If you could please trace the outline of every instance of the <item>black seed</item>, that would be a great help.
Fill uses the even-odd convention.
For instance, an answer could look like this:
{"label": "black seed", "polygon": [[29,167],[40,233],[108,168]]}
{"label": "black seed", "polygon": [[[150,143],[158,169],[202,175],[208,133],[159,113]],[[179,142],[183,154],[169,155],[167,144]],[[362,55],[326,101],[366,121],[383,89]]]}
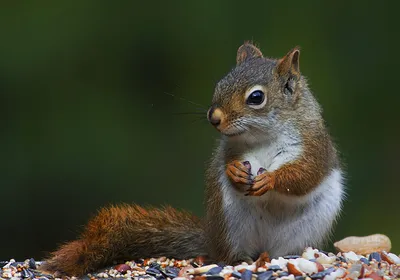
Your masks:
{"label": "black seed", "polygon": [[[165,273],[169,275],[173,275],[172,279],[173,278],[174,278],[178,276],[180,270],[178,269],[180,268],[167,266],[165,269]],[[167,276],[170,277],[172,276]]]}
{"label": "black seed", "polygon": [[344,262],[347,263],[346,257],[345,259],[343,256],[339,256],[341,257],[337,257],[338,261]]}
{"label": "black seed", "polygon": [[333,267],[331,267],[327,269],[322,272],[330,273],[329,274],[335,271],[335,268]]}
{"label": "black seed", "polygon": [[295,279],[298,280],[305,280],[306,278],[302,276],[296,276]]}
{"label": "black seed", "polygon": [[206,279],[213,280],[220,280],[225,279],[221,276],[217,275],[210,275],[206,276],[208,278]]}
{"label": "black seed", "polygon": [[34,259],[32,258],[30,258],[29,261],[29,268],[33,269],[37,269],[36,263]]}
{"label": "black seed", "polygon": [[261,169],[260,167],[257,173],[257,175],[259,175],[265,172],[267,170],[265,169],[261,167]]}
{"label": "black seed", "polygon": [[272,265],[268,267],[268,271],[269,270],[275,271],[282,270],[279,265]]}
{"label": "black seed", "polygon": [[157,263],[157,262],[153,262],[149,264],[150,269],[151,268],[155,268],[159,270],[160,268],[160,264]]}
{"label": "black seed", "polygon": [[287,272],[283,271],[278,273],[279,277],[289,276],[288,275],[290,274]]}
{"label": "black seed", "polygon": [[14,262],[10,264],[11,265],[9,266],[18,267],[18,265],[22,266],[25,264],[22,262]]}
{"label": "black seed", "polygon": [[242,271],[242,275],[241,279],[246,280],[251,280],[252,278],[252,271],[246,269],[243,273]]}
{"label": "black seed", "polygon": [[301,256],[297,255],[287,255],[282,258],[287,259],[294,259],[301,258]]}
{"label": "black seed", "polygon": [[311,277],[311,279],[322,279],[327,275],[328,275],[334,271],[336,269],[333,267],[331,267],[321,272],[316,273],[309,277]]}
{"label": "black seed", "polygon": [[323,273],[319,272],[314,274],[308,277],[312,278],[310,279],[322,279],[327,275],[325,274],[321,274]]}
{"label": "black seed", "polygon": [[241,273],[236,271],[233,271],[231,275],[233,277],[240,279],[241,277]]}
{"label": "black seed", "polygon": [[258,280],[268,280],[272,277],[273,273],[273,271],[268,271],[264,272],[258,275]]}
{"label": "black seed", "polygon": [[219,274],[222,270],[223,268],[218,266],[218,267],[211,268],[211,269],[207,271],[207,274],[210,275],[215,275]]}
{"label": "black seed", "polygon": [[32,272],[28,269],[23,269],[23,271],[21,273],[22,278],[32,278],[32,280],[35,276],[33,272]]}
{"label": "black seed", "polygon": [[373,260],[374,258],[377,262],[381,262],[381,256],[378,252],[374,252],[370,254],[369,257],[369,261]]}
{"label": "black seed", "polygon": [[155,268],[150,267],[150,269],[149,267],[146,271],[147,274],[157,277],[156,278],[162,277],[161,271]]}
{"label": "black seed", "polygon": [[361,260],[360,261],[364,263],[365,264],[369,265],[371,263],[368,261],[369,260],[363,257],[359,259]]}
{"label": "black seed", "polygon": [[160,270],[163,276],[167,277],[172,279],[178,276],[179,270],[178,268],[178,271],[173,270],[171,269],[176,267],[167,267],[165,270],[161,268]]}
{"label": "black seed", "polygon": [[244,161],[243,164],[245,167],[246,168],[248,169],[248,173],[251,173],[251,165],[249,161]]}

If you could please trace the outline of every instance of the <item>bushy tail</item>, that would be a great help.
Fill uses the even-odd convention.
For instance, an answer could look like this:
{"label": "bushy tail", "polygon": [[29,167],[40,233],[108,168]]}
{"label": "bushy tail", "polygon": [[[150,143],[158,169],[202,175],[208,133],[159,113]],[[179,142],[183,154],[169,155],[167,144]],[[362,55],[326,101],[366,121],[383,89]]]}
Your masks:
{"label": "bushy tail", "polygon": [[120,205],[102,209],[87,225],[80,239],[63,245],[60,249],[52,253],[50,258],[39,268],[45,272],[79,276],[110,264],[115,260],[130,260],[144,258],[165,256],[170,258],[185,259],[205,254],[205,237],[203,226],[200,220],[187,212],[179,211],[169,206],[161,209],[151,208],[145,208],[135,205]]}

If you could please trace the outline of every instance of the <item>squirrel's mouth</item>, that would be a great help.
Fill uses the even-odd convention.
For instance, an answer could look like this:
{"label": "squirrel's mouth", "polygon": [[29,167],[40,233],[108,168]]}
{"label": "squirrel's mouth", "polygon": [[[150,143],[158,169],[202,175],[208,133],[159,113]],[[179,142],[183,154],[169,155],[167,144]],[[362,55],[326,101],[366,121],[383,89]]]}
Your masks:
{"label": "squirrel's mouth", "polygon": [[224,135],[230,137],[238,136],[243,134],[246,132],[244,131],[238,131],[240,132],[226,133],[220,132]]}
{"label": "squirrel's mouth", "polygon": [[221,134],[222,134],[228,137],[232,137],[241,135],[245,133],[247,131],[244,129],[230,128],[232,129],[219,130]]}
{"label": "squirrel's mouth", "polygon": [[238,136],[243,134],[248,131],[247,127],[240,123],[236,121],[226,124],[222,123],[221,125],[216,126],[216,128],[219,132],[225,136],[230,137]]}

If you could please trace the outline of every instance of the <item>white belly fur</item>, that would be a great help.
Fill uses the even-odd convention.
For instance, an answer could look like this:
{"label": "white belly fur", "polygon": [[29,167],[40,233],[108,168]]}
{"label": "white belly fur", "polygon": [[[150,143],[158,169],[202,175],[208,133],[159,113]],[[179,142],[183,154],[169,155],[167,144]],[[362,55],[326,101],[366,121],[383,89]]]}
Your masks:
{"label": "white belly fur", "polygon": [[[272,256],[276,257],[291,254],[300,253],[306,246],[317,246],[321,244],[329,233],[333,223],[339,214],[344,194],[343,190],[341,170],[334,168],[319,186],[310,193],[302,197],[283,195],[272,190],[260,197],[246,196],[235,189],[224,175],[220,180],[223,196],[223,207],[229,234],[228,239],[233,249],[233,254],[245,253],[254,259],[260,253],[266,251]],[[284,147],[283,152],[276,156],[278,152],[282,150],[270,146],[262,151],[256,150],[244,156],[244,160],[248,160],[252,166],[252,173],[256,175],[258,168],[263,167],[270,171],[276,170],[283,164],[296,158],[301,152],[301,147],[294,145]]]}

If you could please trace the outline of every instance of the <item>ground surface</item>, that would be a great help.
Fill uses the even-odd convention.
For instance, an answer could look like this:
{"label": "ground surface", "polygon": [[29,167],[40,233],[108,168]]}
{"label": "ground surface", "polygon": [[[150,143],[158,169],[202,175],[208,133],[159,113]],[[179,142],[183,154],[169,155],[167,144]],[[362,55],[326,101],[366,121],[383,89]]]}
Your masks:
{"label": "ground surface", "polygon": [[[133,261],[115,265],[92,274],[88,274],[81,278],[71,277],[71,279],[153,279],[161,280],[168,279],[182,280],[186,279],[203,280],[232,280],[236,279],[251,280],[269,280],[280,279],[285,280],[318,279],[400,279],[400,257],[392,253],[378,252],[367,255],[358,255],[352,252],[333,254],[310,248],[307,248],[301,256],[287,256],[276,259],[270,259],[266,254],[262,254],[258,260],[251,264],[243,263],[236,266],[231,266],[223,264],[204,264],[201,257],[194,259],[180,261],[172,259],[162,258]],[[51,275],[46,275],[39,272],[41,262],[31,259],[24,262],[17,262],[13,261],[1,262],[2,270],[1,279],[38,279],[45,280],[55,278]]]}

